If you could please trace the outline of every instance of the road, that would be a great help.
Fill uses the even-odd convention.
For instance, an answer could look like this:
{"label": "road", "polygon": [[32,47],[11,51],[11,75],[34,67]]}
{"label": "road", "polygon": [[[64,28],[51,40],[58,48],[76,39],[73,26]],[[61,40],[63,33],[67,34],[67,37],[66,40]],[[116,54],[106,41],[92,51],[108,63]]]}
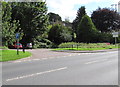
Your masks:
{"label": "road", "polygon": [[110,51],[112,52],[93,53],[76,53],[78,54],[71,53],[71,55],[60,56],[48,58],[44,58],[28,61],[8,62],[4,62],[2,65],[3,70],[2,71],[2,75],[3,85],[118,85],[118,51]]}

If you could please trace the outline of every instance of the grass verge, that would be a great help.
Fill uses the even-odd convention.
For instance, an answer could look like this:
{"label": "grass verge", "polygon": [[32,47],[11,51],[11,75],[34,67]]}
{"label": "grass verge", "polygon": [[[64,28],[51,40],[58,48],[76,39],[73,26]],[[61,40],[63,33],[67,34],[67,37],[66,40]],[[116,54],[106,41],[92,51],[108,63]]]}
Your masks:
{"label": "grass verge", "polygon": [[23,58],[28,57],[32,55],[30,52],[26,52],[24,53],[21,51],[19,51],[19,55],[16,54],[16,50],[0,50],[0,62],[9,61],[15,60]]}
{"label": "grass verge", "polygon": [[111,48],[107,47],[105,48],[59,48],[53,49],[51,50],[56,51],[67,50],[80,51],[89,51],[100,50],[113,49],[117,49],[119,47],[109,47]]}
{"label": "grass verge", "polygon": [[115,49],[116,47],[116,49],[120,47],[119,46],[117,43],[116,45],[108,43],[80,43],[72,42],[69,42],[65,43],[61,43],[58,47],[60,48],[53,49],[53,51],[57,51],[66,50],[81,51],[88,51],[101,50],[111,49]]}

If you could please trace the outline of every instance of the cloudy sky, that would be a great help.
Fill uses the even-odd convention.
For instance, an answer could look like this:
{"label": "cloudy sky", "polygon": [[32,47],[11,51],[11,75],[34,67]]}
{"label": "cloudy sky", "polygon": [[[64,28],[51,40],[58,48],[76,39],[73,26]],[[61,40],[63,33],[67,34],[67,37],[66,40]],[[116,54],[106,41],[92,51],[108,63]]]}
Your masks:
{"label": "cloudy sky", "polygon": [[91,15],[91,13],[99,7],[103,8],[105,7],[109,8],[113,8],[114,7],[115,9],[115,6],[112,7],[111,5],[113,4],[117,4],[119,0],[46,0],[48,9],[48,12],[52,12],[58,14],[62,17],[62,20],[66,19],[64,18],[69,18],[71,22],[75,19],[77,12],[77,11],[81,6],[85,6],[86,7],[86,11],[89,16]]}

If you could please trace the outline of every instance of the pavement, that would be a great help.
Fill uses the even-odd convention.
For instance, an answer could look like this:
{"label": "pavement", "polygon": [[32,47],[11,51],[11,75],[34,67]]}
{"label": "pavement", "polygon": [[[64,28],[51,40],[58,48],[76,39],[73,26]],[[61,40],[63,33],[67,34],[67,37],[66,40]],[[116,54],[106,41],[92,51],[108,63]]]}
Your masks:
{"label": "pavement", "polygon": [[49,50],[51,49],[40,49],[34,50],[26,50],[33,53],[33,56],[29,58],[25,58],[28,60],[19,60],[12,62],[6,62],[2,63],[2,79],[3,85],[118,85],[118,51],[112,51],[93,53],[79,53],[59,52],[54,52]]}

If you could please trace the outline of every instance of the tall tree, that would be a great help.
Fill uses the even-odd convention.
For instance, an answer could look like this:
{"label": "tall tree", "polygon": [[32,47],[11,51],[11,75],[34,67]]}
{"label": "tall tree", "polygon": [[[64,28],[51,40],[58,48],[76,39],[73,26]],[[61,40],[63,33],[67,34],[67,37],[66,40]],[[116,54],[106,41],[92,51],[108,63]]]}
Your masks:
{"label": "tall tree", "polygon": [[19,25],[19,24],[20,23],[15,20],[11,20],[11,11],[12,7],[11,9],[11,3],[7,2],[9,3],[5,2],[1,2],[2,4],[2,39],[3,45],[4,45],[8,46],[6,45],[11,44],[15,41],[15,33],[17,32],[16,29],[19,30],[19,27],[18,29]]}
{"label": "tall tree", "polygon": [[82,18],[86,13],[85,8],[85,6],[81,6],[77,12],[77,15],[74,21],[73,22],[73,29],[76,34],[77,32],[78,24],[79,24]]}
{"label": "tall tree", "polygon": [[120,29],[120,15],[116,12],[107,8],[102,8],[104,9],[98,8],[97,10],[93,11],[92,15],[91,16],[92,19],[94,24],[95,24],[96,28],[102,32],[108,32],[113,30]]}
{"label": "tall tree", "polygon": [[50,12],[51,13],[48,13],[49,18],[49,22],[52,24],[55,24],[53,23],[60,21],[58,22],[62,22],[62,21],[61,17],[57,14]]}
{"label": "tall tree", "polygon": [[71,29],[60,24],[54,24],[50,30],[48,34],[48,36],[49,40],[56,44],[59,44],[63,42],[67,42],[72,40],[72,34]]}
{"label": "tall tree", "polygon": [[21,41],[22,44],[25,44],[31,42],[35,43],[34,42],[35,38],[42,35],[46,31],[48,22],[47,10],[46,3],[41,1],[39,2],[21,2],[13,3],[12,8],[13,9],[12,12],[12,18],[20,21],[20,27],[23,31],[24,35]]}
{"label": "tall tree", "polygon": [[97,40],[98,35],[97,37],[98,33],[98,32],[92,21],[90,17],[86,15],[84,15],[79,25],[78,24],[77,37],[77,41],[80,42],[90,43],[93,42],[97,42],[98,38]]}

